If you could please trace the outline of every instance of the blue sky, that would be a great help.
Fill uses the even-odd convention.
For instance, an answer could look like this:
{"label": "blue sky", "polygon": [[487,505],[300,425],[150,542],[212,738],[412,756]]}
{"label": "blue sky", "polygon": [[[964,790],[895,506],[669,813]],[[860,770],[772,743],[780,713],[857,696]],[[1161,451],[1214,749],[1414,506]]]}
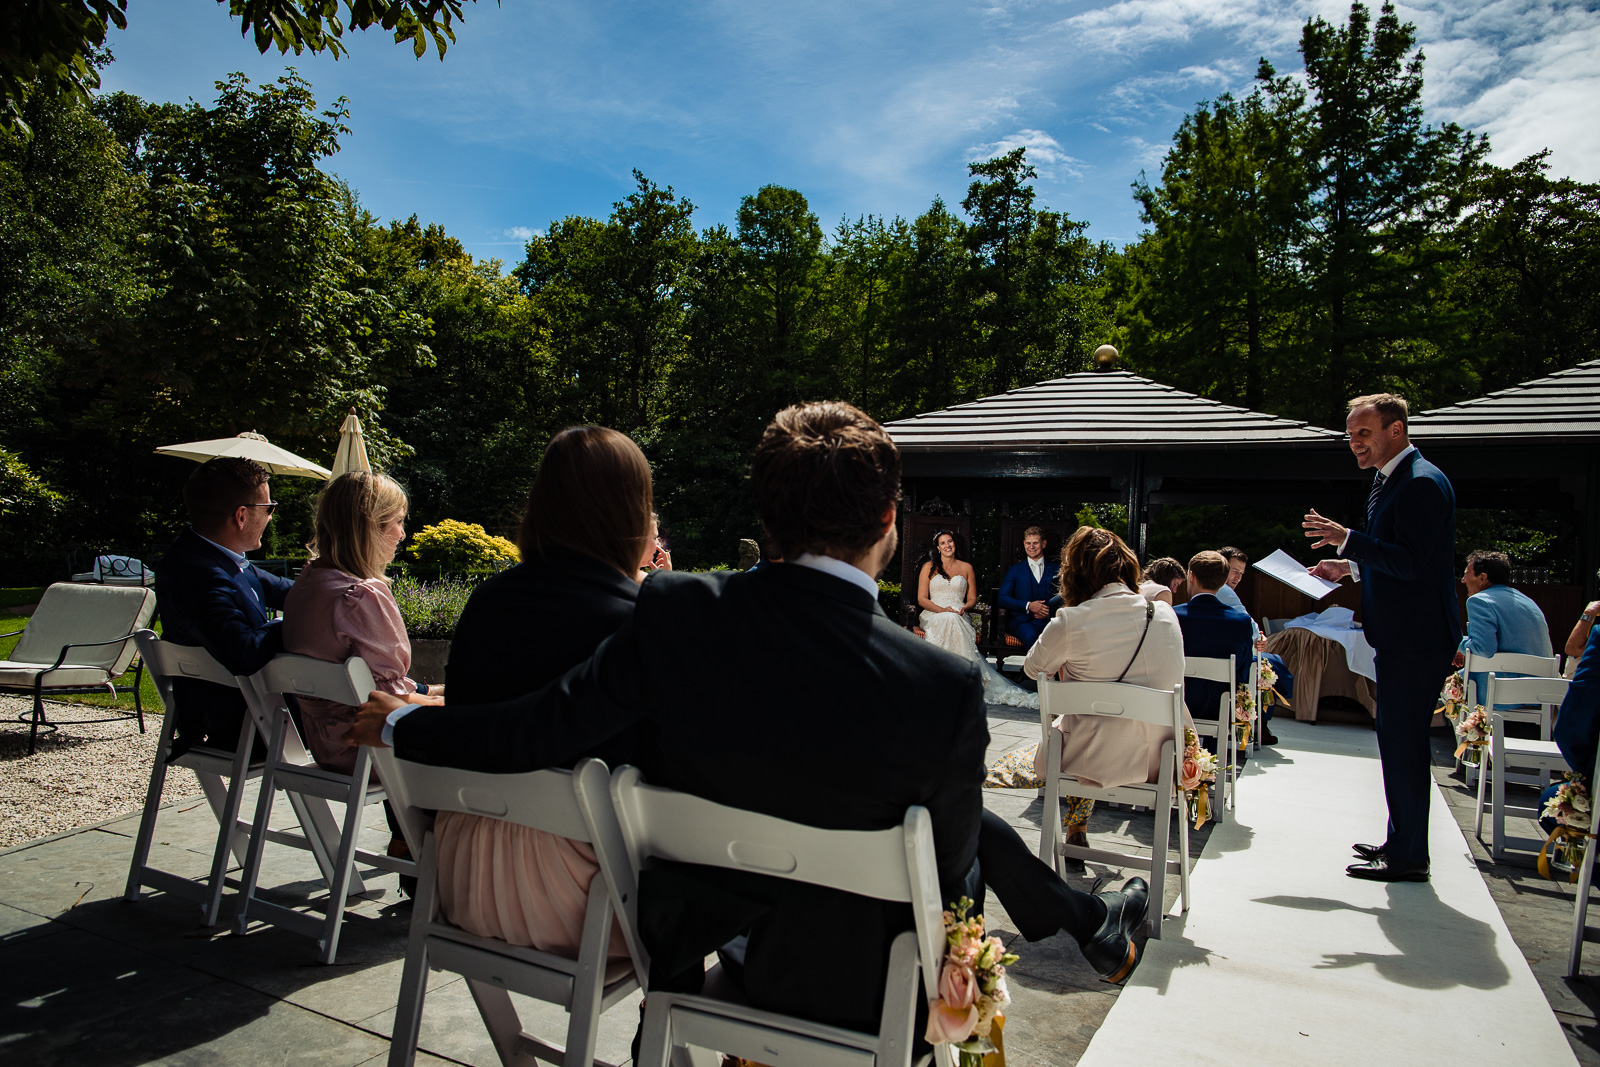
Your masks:
{"label": "blue sky", "polygon": [[[1023,143],[1039,171],[1038,202],[1089,222],[1091,238],[1126,243],[1140,232],[1129,184],[1144,170],[1158,178],[1161,156],[1183,114],[1225,91],[1247,92],[1261,55],[1286,72],[1297,70],[1299,29],[1312,13],[1342,23],[1349,3],[1323,0],[1026,0],[887,2],[875,0],[690,0],[676,5],[619,3],[614,0],[483,0],[471,6],[447,57],[418,59],[380,32],[348,34],[346,57],[259,55],[216,0],[133,0],[125,32],[113,31],[104,85],[155,100],[213,100],[213,82],[238,69],[256,81],[271,80],[293,63],[324,103],[346,95],[352,132],[326,166],[350,182],[374,214],[440,223],[475,255],[518,262],[526,236],[569,214],[604,216],[631,188],[633,167],[695,202],[698,226],[732,222],[740,198],[771,182],[798,188],[829,232],[843,216],[917,216],[936,195],[958,205],[968,184],[966,163]],[[1600,5],[1592,0],[1422,0],[1399,8],[1417,26],[1426,55],[1428,117],[1490,134],[1496,162],[1508,163],[1550,146],[1554,173],[1600,182]]]}

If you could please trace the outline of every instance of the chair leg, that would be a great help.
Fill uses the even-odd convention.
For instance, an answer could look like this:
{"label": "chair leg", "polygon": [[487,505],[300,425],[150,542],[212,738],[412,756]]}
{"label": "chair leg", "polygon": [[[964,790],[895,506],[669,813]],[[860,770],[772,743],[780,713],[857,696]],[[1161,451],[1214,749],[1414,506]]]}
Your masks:
{"label": "chair leg", "polygon": [[143,877],[151,846],[167,769],[166,761],[170,750],[171,722],[169,717],[164,723],[154,760],[126,885],[124,899],[131,902],[139,898],[143,885]]}
{"label": "chair leg", "polygon": [[[1150,937],[1158,940],[1161,936],[1162,916],[1164,912],[1165,877],[1167,870],[1173,806],[1166,790],[1161,790],[1164,800],[1156,802],[1154,814],[1154,834],[1151,859],[1150,904],[1147,920],[1150,928]],[[1179,809],[1180,820],[1183,815]]]}
{"label": "chair leg", "polygon": [[1476,792],[1474,831],[1474,836],[1481,838],[1483,824],[1486,807],[1486,796],[1487,790],[1485,778],[1480,775]]}
{"label": "chair leg", "polygon": [[[216,924],[220,910],[228,860],[237,842],[238,833],[237,824],[248,774],[253,738],[253,728],[246,722],[243,726],[237,742],[228,785],[222,807],[216,814],[219,824],[218,838],[214,851],[207,897],[202,906],[202,923],[208,927]],[[248,860],[249,853],[247,848],[244,856]]]}
{"label": "chair leg", "polygon": [[1495,723],[1492,727],[1492,734],[1488,766],[1479,768],[1480,775],[1488,777],[1491,789],[1491,857],[1498,863],[1504,856],[1506,791],[1503,724]]}
{"label": "chair leg", "polygon": [[1190,892],[1189,879],[1190,863],[1189,828],[1183,803],[1169,802],[1169,808],[1176,808],[1179,833],[1181,870],[1180,875],[1180,889],[1181,911],[1186,913],[1190,905]]}
{"label": "chair leg", "polygon": [[602,960],[598,968],[586,961],[574,977],[566,1044],[565,1067],[588,1067],[593,1061],[604,987],[604,962],[612,924],[612,911],[603,878],[597,878],[592,882],[586,909],[585,921],[578,959],[582,961]]}
{"label": "chair leg", "polygon": [[388,1067],[410,1067],[414,1064],[426,991],[428,972],[428,957],[425,933],[415,932],[404,961],[388,1062]]}
{"label": "chair leg", "polygon": [[523,1025],[509,994],[505,989],[468,976],[465,980],[503,1065],[526,1065],[532,1067],[537,1063],[536,1058],[522,1050]]}
{"label": "chair leg", "polygon": [[1047,729],[1045,740],[1040,743],[1046,747],[1044,780],[1045,790],[1039,856],[1040,860],[1059,873],[1060,867],[1058,841],[1061,835],[1059,761],[1052,765],[1051,760],[1056,754],[1056,745],[1051,743],[1051,735],[1057,732],[1052,728]]}
{"label": "chair leg", "polygon": [[370,777],[370,750],[361,748],[345,802],[345,815],[335,867],[334,880],[329,889],[330,896],[324,929],[320,958],[324,964],[333,964],[336,955],[347,896],[350,890],[354,861],[365,804],[367,783]]}
{"label": "chair leg", "polygon": [[667,1067],[672,1047],[671,1022],[671,1010],[675,998],[671,994],[646,996],[644,1016],[641,1025],[641,1041],[640,1054],[634,1067]]}
{"label": "chair leg", "polygon": [[288,712],[280,711],[271,731],[266,761],[260,779],[258,800],[250,834],[247,855],[241,874],[240,892],[234,920],[236,931],[244,935],[248,927],[250,906],[254,898],[276,790],[275,771],[281,758]]}
{"label": "chair leg", "polygon": [[1592,840],[1587,843],[1577,882],[1574,909],[1574,919],[1569,949],[1567,977],[1578,978],[1586,929],[1586,917],[1589,894],[1592,883],[1596,849],[1600,843]]}
{"label": "chair leg", "polygon": [[36,676],[32,718],[30,724],[28,755],[36,754],[36,740],[39,726],[45,721],[42,703],[42,688],[39,680]]}
{"label": "chair leg", "polygon": [[134,694],[137,720],[140,734],[144,734],[146,730],[142,707],[142,699],[141,690],[142,684],[143,664],[141,658],[135,669]]}

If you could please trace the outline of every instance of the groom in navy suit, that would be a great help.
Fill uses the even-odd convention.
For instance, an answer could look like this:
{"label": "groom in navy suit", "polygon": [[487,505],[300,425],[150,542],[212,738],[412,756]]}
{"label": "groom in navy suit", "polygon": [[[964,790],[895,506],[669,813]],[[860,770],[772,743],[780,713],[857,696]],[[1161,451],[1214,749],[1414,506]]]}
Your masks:
{"label": "groom in navy suit", "polygon": [[1007,613],[1007,631],[1019,639],[1024,650],[1030,649],[1048,623],[1052,610],[1061,603],[1055,589],[1059,563],[1044,559],[1044,535],[1041,527],[1033,526],[1024,531],[1023,546],[1026,558],[1008,569],[999,590],[998,601]]}
{"label": "groom in navy suit", "polygon": [[1347,427],[1350,446],[1361,468],[1377,470],[1368,498],[1366,532],[1354,531],[1311,510],[1302,524],[1314,547],[1335,546],[1341,558],[1319,562],[1311,572],[1334,582],[1348,575],[1360,583],[1364,633],[1376,653],[1377,731],[1389,817],[1387,836],[1382,845],[1353,845],[1362,862],[1346,868],[1352,877],[1383,881],[1428,881],[1428,812],[1432,785],[1428,732],[1438,693],[1462,634],[1454,585],[1454,493],[1448,478],[1408,441],[1406,400],[1391,394],[1378,394],[1350,400]]}
{"label": "groom in navy suit", "polygon": [[[1226,659],[1230,655],[1235,657],[1236,680],[1247,682],[1253,658],[1252,620],[1246,612],[1224,603],[1218,596],[1218,590],[1228,582],[1229,563],[1219,552],[1207,550],[1196,554],[1189,562],[1187,576],[1189,600],[1175,607],[1182,634],[1185,657]],[[1220,720],[1221,700],[1229,690],[1223,682],[1187,677],[1184,682],[1185,703],[1193,719]]]}
{"label": "groom in navy suit", "polygon": [[[203,647],[232,674],[253,675],[282,650],[281,627],[271,612],[282,609],[292,581],[254,568],[244,553],[260,548],[262,536],[277,505],[270,497],[268,470],[251,460],[224,456],[205,463],[186,482],[183,496],[193,524],[180,533],[156,569],[155,590],[163,621],[164,639],[176,644]],[[195,679],[175,678],[173,682],[177,716],[173,746],[174,757],[201,743],[229,751],[235,748],[246,708],[239,690]]]}

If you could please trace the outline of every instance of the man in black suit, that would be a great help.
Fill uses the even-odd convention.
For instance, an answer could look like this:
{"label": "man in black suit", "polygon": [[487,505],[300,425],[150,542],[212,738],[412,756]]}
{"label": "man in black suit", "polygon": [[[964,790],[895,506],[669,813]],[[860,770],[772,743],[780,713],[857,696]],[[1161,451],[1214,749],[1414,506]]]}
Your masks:
{"label": "man in black suit", "polygon": [[1390,820],[1384,844],[1352,846],[1362,862],[1346,867],[1350,876],[1381,881],[1425,881],[1429,878],[1428,813],[1432,785],[1428,732],[1440,685],[1447,674],[1461,634],[1454,580],[1454,493],[1448,478],[1410,444],[1407,432],[1408,407],[1404,399],[1389,393],[1352,399],[1347,422],[1350,446],[1361,468],[1377,470],[1368,498],[1366,532],[1353,531],[1311,510],[1302,523],[1315,548],[1334,545],[1342,558],[1318,563],[1311,572],[1334,582],[1348,575],[1360,583],[1364,633],[1376,653],[1377,732]]}
{"label": "man in black suit", "polygon": [[[1147,907],[1147,888],[1136,878],[1122,890],[1091,896],[1066,887],[981,800],[987,733],[979,664],[922,642],[890,621],[878,606],[874,578],[895,554],[900,462],[894,444],[875,422],[846,403],[818,403],[786,409],[768,427],[753,457],[751,480],[763,525],[787,562],[738,573],[650,575],[640,589],[634,615],[587,661],[534,694],[501,704],[412,708],[376,692],[360,710],[351,743],[386,743],[405,759],[505,774],[561,765],[629,727],[639,726],[634,759],[648,781],[734,806],[824,828],[879,829],[898,825],[911,804],[931,812],[942,895],[980,897],[980,872],[1030,941],[1068,930],[1103,976],[1120,981],[1134,961],[1131,937]],[[652,955],[652,987],[693,988],[706,953],[748,933],[741,978],[750,1003],[846,1026],[876,1028],[889,945],[912,921],[907,907],[753,874],[677,866],[648,872],[640,891],[640,922]],[[714,677],[704,669],[704,641],[720,641],[727,668]],[[848,937],[847,963],[831,948],[819,952],[818,938]],[[866,739],[879,741],[864,762],[856,747]]]}
{"label": "man in black suit", "polygon": [[[1252,661],[1252,622],[1248,614],[1223,602],[1218,596],[1218,590],[1228,582],[1229,562],[1219,552],[1207,550],[1196,554],[1189,562],[1187,573],[1189,600],[1174,609],[1183,633],[1185,657],[1224,659],[1234,655],[1237,682],[1247,682]],[[1192,718],[1218,721],[1221,713],[1221,699],[1228,691],[1225,683],[1203,679],[1186,678],[1184,686],[1185,702]]]}
{"label": "man in black suit", "polygon": [[[193,524],[180,533],[156,569],[154,586],[163,622],[163,639],[182,645],[203,647],[232,674],[254,674],[282,650],[280,622],[271,613],[282,608],[293,582],[253,568],[244,553],[260,548],[262,535],[278,504],[270,499],[269,472],[250,459],[223,457],[202,464],[186,482],[183,496]],[[233,751],[246,713],[244,699],[239,690],[181,676],[172,680],[177,708],[173,749],[174,757],[201,743]]]}

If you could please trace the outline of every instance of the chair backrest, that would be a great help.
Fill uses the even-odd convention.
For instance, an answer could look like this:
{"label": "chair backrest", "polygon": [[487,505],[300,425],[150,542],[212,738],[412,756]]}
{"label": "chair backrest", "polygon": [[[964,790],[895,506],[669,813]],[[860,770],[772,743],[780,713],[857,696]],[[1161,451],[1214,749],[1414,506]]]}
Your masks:
{"label": "chair backrest", "polygon": [[1559,705],[1565,698],[1570,681],[1560,677],[1530,677],[1500,678],[1492,671],[1487,677],[1485,706],[1490,708],[1503,704],[1536,705]]}
{"label": "chair backrest", "polygon": [[597,842],[603,869],[623,861],[627,875],[618,881],[633,919],[636,915],[638,873],[650,859],[659,859],[739,870],[827,887],[878,899],[908,903],[913,910],[926,996],[938,997],[939,972],[946,951],[930,815],[922,806],[909,806],[902,825],[877,831],[827,830],[727,806],[684,793],[645,785],[637,768],[623,766],[612,775],[611,795],[624,840],[625,856],[608,855],[603,842]]}
{"label": "chair backrest", "polygon": [[1048,681],[1041,679],[1038,686],[1041,716],[1074,715],[1094,715],[1172,727],[1181,751],[1183,734],[1183,688],[1180,683],[1171,690],[1156,690],[1128,683],[1068,681]]}
{"label": "chair backrest", "polygon": [[1465,670],[1469,674],[1496,672],[1504,674],[1517,674],[1540,677],[1558,677],[1560,673],[1558,656],[1537,656],[1517,653],[1501,652],[1491,656],[1474,653],[1469,651],[1466,656]]}
{"label": "chair backrest", "polygon": [[[604,846],[620,853],[624,850],[620,828],[612,806],[609,771],[602,760],[591,758],[580,761],[574,770],[552,769],[516,774],[494,774],[428,765],[400,759],[391,748],[371,748],[374,763],[395,813],[406,828],[408,840],[421,842],[432,812],[451,811],[493,818],[591,844],[598,855]],[[631,912],[624,913],[619,894],[608,877],[604,883],[610,891],[638,975],[648,974],[648,958],[637,935]]]}
{"label": "chair backrest", "polygon": [[74,649],[68,655],[67,662],[105,669],[113,678],[125,672],[137,650],[132,634],[148,625],[155,611],[154,590],[142,587],[115,587],[58,583],[48,587],[9,657],[14,662],[49,665],[58,659],[64,646],[129,638],[121,643]]}
{"label": "chair backrest", "polygon": [[341,664],[293,654],[279,654],[253,677],[264,692],[312,697],[340,704],[355,706],[365,702],[375,687],[369,667],[361,657],[351,657]]}
{"label": "chair backrest", "polygon": [[1225,658],[1217,657],[1193,657],[1185,655],[1184,677],[1217,682],[1227,684],[1235,680],[1236,658],[1232,655]]}
{"label": "chair backrest", "polygon": [[176,713],[171,681],[178,677],[191,678],[233,688],[240,687],[239,680],[231,674],[203,648],[180,645],[163,640],[150,629],[141,629],[135,633],[134,638],[145,665],[169,714]]}
{"label": "chair backrest", "polygon": [[1285,628],[1287,623],[1292,620],[1289,618],[1269,618],[1264,616],[1261,621],[1261,630],[1263,634],[1270,636],[1279,632]]}

